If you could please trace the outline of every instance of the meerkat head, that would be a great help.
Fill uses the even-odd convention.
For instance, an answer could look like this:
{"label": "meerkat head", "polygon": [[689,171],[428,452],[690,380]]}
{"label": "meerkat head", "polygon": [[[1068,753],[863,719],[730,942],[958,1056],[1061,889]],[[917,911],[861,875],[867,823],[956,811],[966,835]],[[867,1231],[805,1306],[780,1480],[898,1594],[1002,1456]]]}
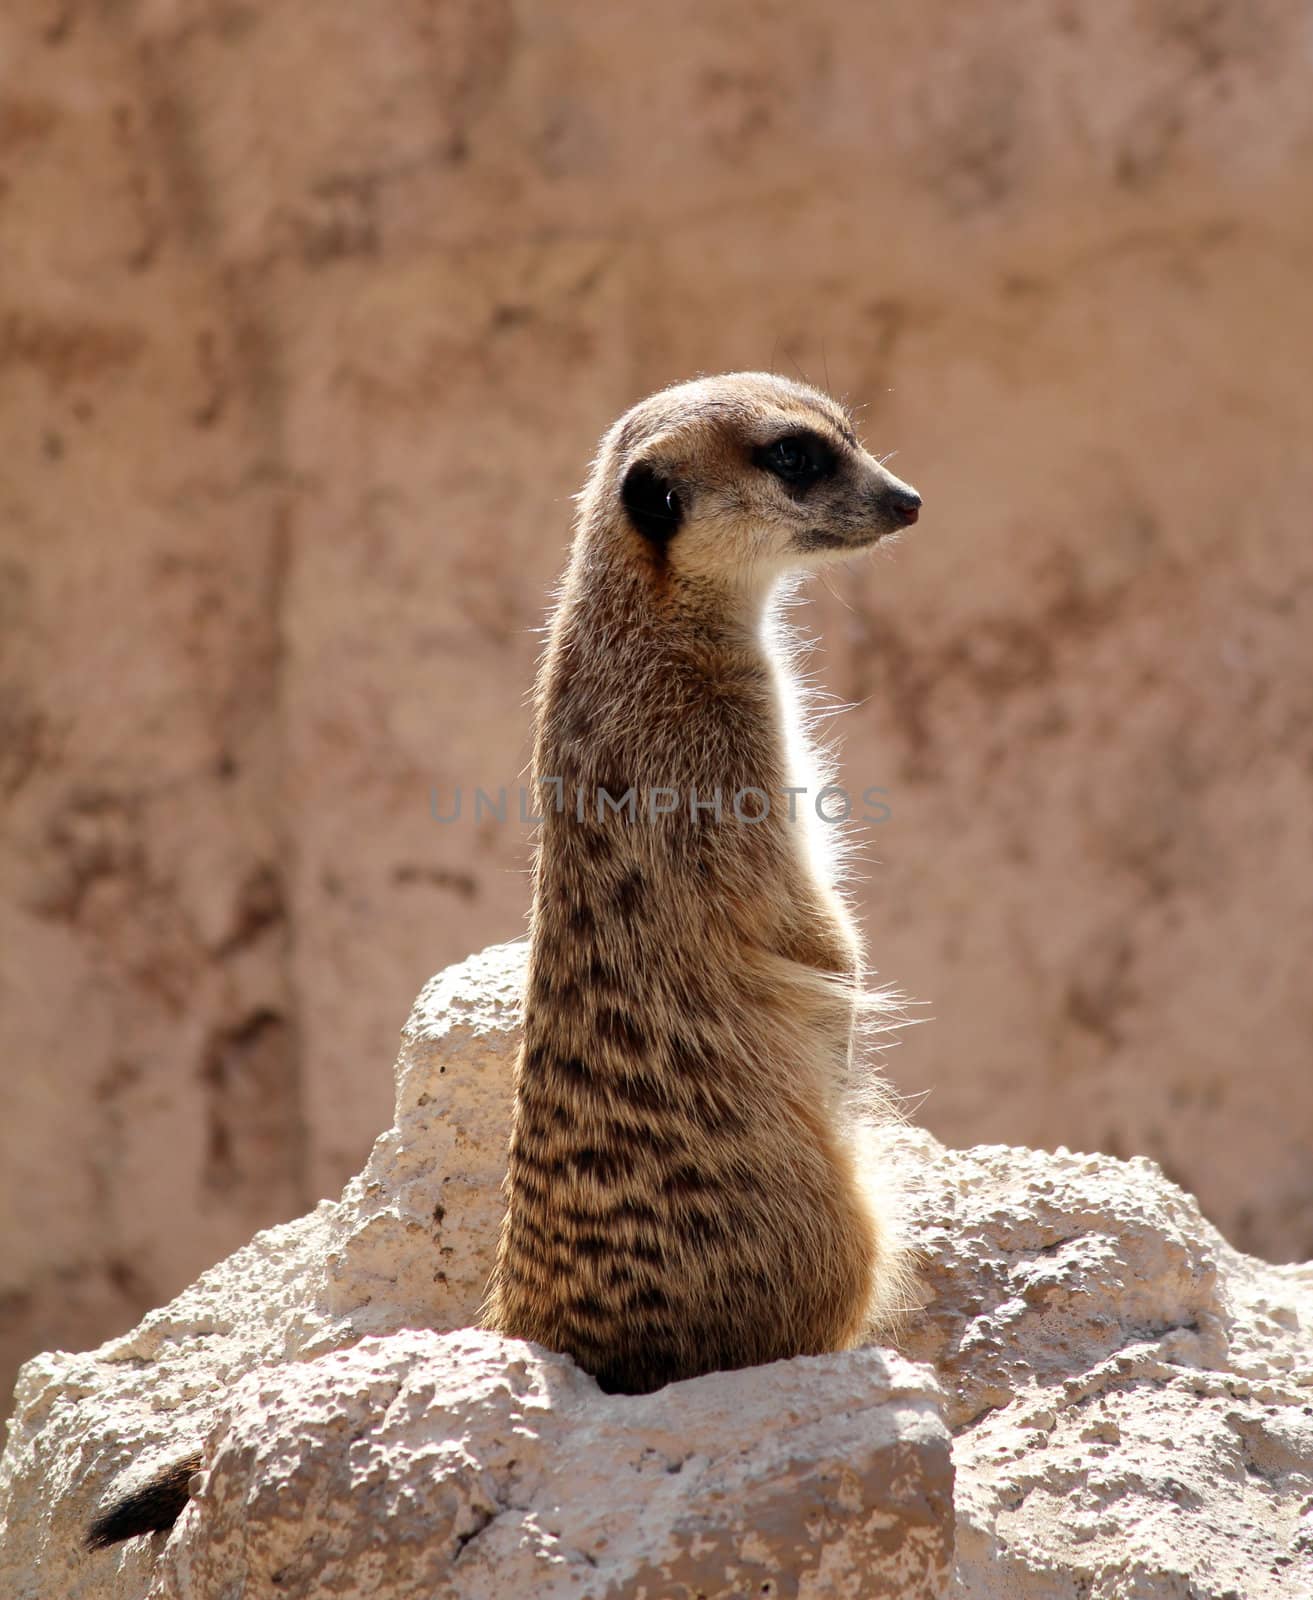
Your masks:
{"label": "meerkat head", "polygon": [[917,520],[921,500],[916,491],[886,470],[858,443],[848,414],[831,397],[773,374],[741,373],[694,381],[660,392],[636,406],[617,423],[605,441],[591,487],[608,534],[645,551],[667,573],[703,579],[726,579],[750,588],[760,588],[785,571],[818,566],[859,551]]}

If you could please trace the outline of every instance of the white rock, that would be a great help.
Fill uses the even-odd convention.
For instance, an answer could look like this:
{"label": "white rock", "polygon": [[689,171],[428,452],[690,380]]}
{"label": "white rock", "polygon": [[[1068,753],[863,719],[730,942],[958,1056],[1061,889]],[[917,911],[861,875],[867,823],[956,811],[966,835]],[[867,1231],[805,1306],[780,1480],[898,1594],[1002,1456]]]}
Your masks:
{"label": "white rock", "polygon": [[[606,1397],[565,1359],[468,1331],[445,1338],[400,1329],[463,1329],[477,1318],[501,1216],[510,1084],[524,946],[495,947],[435,977],[420,995],[402,1037],[394,1122],[338,1202],[257,1238],[123,1338],[86,1355],[46,1354],[24,1368],[0,1476],[0,1593],[21,1600],[261,1593],[521,1595],[740,1593],[747,1579],[777,1595],[940,1594],[951,1557],[951,1460],[932,1374],[874,1349],[702,1379],[646,1397]],[[213,1431],[205,1504],[188,1510],[159,1560],[159,1539],[87,1556],[79,1542],[97,1503],[115,1482],[129,1482]],[[462,1542],[494,1508],[504,1507],[470,1554]],[[333,1533],[306,1554],[309,1523],[318,1516]]]}
{"label": "white rock", "polygon": [[947,1437],[926,1371],[875,1349],[699,1379],[643,1397],[606,1396],[570,1362],[527,1344],[469,1330],[445,1335],[407,1331],[272,1374],[252,1374],[233,1392],[230,1416],[214,1441],[213,1470],[163,1554],[151,1595],[166,1600],[206,1600],[215,1595],[462,1597],[473,1600],[520,1596],[565,1600],[594,1596],[931,1596],[941,1592],[950,1559],[951,1489]]}
{"label": "white rock", "polygon": [[903,1343],[907,1353],[938,1368],[956,1438],[957,1595],[976,1600],[1061,1596],[1258,1600],[1313,1596],[1313,1267],[1275,1267],[1238,1254],[1202,1217],[1196,1204],[1149,1162],[993,1147],[947,1152],[922,1136],[907,1136],[908,1230],[923,1253],[926,1308]]}
{"label": "white rock", "polygon": [[[227,1595],[515,1596],[917,1596],[949,1592],[951,1467],[930,1373],[875,1349],[709,1377],[646,1397],[605,1397],[565,1359],[472,1330],[496,1239],[523,945],[489,949],[428,984],[403,1035],[394,1124],[339,1201],[256,1239],[126,1336],[86,1355],[45,1354],[24,1368],[0,1474],[0,1594],[20,1600],[198,1600]],[[1313,1594],[1313,1268],[1273,1268],[1235,1253],[1149,1162],[991,1147],[951,1152],[910,1131],[894,1142],[908,1232],[921,1257],[925,1310],[908,1324],[903,1353],[938,1370],[956,1440],[957,1597],[1199,1597]],[[208,1474],[172,1536],[86,1556],[80,1534],[108,1489],[208,1435]]]}

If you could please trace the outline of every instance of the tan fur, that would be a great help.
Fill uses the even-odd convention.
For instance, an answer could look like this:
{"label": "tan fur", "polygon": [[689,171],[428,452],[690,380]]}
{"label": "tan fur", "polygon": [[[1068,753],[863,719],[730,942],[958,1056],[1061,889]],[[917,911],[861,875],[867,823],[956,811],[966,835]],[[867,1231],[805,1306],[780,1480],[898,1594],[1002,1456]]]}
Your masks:
{"label": "tan fur", "polygon": [[[537,687],[534,771],[544,821],[537,853],[523,1042],[517,1064],[506,1214],[486,1311],[489,1326],[570,1354],[606,1388],[639,1392],[703,1372],[846,1347],[867,1331],[899,1279],[898,1253],[857,1176],[845,1104],[863,970],[859,941],[819,844],[827,826],[805,821],[819,782],[812,761],[774,601],[783,575],[850,555],[915,517],[916,496],[857,445],[848,415],[829,397],[771,374],[735,374],[671,388],[637,405],[607,433],[582,498],[577,534]],[[833,448],[834,473],[796,495],[753,454],[800,429],[822,436]],[[635,464],[672,488],[684,519],[668,542],[642,535],[621,496]],[[771,796],[770,817],[753,824],[734,818],[730,799],[751,787]],[[596,803],[602,788],[615,800],[635,790],[635,819]],[[690,809],[690,791],[707,800],[720,788],[723,820]],[[674,789],[680,800],[673,814],[651,815],[649,796]],[[787,786],[809,785],[790,822]]]}

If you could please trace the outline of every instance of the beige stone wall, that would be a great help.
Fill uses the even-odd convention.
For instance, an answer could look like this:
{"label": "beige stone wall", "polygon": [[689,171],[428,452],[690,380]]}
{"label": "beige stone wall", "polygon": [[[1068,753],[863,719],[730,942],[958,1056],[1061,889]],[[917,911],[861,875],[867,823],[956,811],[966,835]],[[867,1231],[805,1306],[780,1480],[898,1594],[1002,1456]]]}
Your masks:
{"label": "beige stone wall", "polygon": [[[885,786],[892,817],[863,836],[861,903],[876,966],[930,1004],[888,1065],[940,1136],[1151,1153],[1243,1247],[1282,1259],[1313,1254],[1313,674],[1313,33],[1298,0],[1128,0],[965,7],[952,0],[649,6],[413,0],[386,7],[17,0],[0,14],[0,1062],[0,1363],[115,1333],[252,1232],[338,1188],[389,1116],[394,1035],[426,974],[524,925],[526,829],[468,816],[474,784],[514,786],[529,749],[525,693],[577,486],[601,429],[645,390],[703,369],[795,367],[864,405],[865,434],[927,498],[916,537],[816,589],[819,675],[857,708],[842,721],[849,786]],[[445,827],[429,811],[461,784],[467,813]]]}

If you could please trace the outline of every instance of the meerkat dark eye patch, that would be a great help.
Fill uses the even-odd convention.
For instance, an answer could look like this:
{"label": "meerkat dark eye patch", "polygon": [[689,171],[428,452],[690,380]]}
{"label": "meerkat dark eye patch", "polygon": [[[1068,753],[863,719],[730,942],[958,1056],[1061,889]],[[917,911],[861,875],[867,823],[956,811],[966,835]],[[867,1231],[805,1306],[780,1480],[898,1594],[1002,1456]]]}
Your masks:
{"label": "meerkat dark eye patch", "polygon": [[624,478],[621,491],[622,502],[633,526],[640,535],[662,550],[678,531],[683,521],[684,509],[679,494],[671,482],[647,463],[638,462],[631,467]]}
{"label": "meerkat dark eye patch", "polygon": [[831,443],[819,434],[806,429],[782,436],[769,444],[755,447],[752,453],[754,465],[775,475],[792,494],[803,493],[819,480],[833,476],[837,468],[837,455]]}

